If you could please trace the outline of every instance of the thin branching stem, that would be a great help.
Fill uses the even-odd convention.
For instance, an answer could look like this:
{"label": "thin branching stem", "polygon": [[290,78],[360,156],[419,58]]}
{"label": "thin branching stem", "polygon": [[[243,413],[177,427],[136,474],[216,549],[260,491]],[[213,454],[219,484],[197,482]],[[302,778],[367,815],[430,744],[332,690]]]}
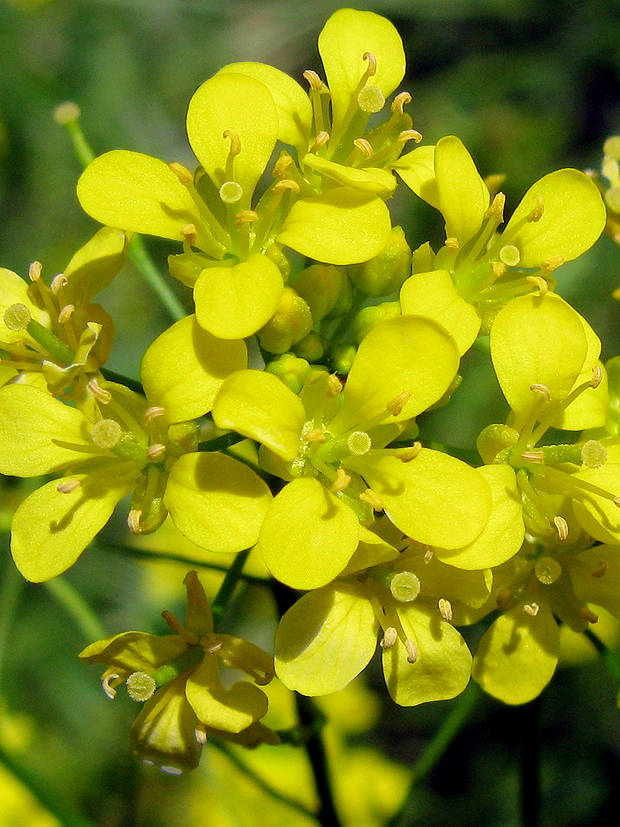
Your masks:
{"label": "thin branching stem", "polygon": [[43,583],[45,588],[62,607],[88,641],[97,640],[105,638],[105,630],[97,616],[75,587],[65,577],[59,576]]}

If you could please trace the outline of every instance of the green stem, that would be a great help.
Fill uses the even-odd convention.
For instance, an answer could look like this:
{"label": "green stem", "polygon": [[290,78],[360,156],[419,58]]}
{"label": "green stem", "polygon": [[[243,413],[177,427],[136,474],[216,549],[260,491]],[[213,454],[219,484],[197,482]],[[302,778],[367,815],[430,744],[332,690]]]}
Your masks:
{"label": "green stem", "polygon": [[8,547],[6,551],[2,585],[0,592],[0,687],[2,683],[2,673],[4,666],[4,654],[8,645],[11,628],[13,624],[16,607],[25,584],[24,580],[13,564],[11,559],[8,555]]}
{"label": "green stem", "polygon": [[73,585],[63,577],[57,577],[44,583],[47,589],[73,620],[84,636],[89,641],[103,639],[106,635],[103,626],[98,618]]}
{"label": "green stem", "polygon": [[481,691],[476,683],[472,681],[464,692],[460,695],[431,740],[427,745],[413,767],[408,792],[404,801],[398,812],[387,822],[386,827],[404,827],[413,821],[418,787],[427,777],[435,767],[464,725],[481,696]]}
{"label": "green stem", "polygon": [[333,796],[326,754],[320,730],[315,727],[315,720],[320,714],[311,699],[296,692],[295,697],[298,715],[301,724],[310,734],[305,744],[305,748],[310,762],[314,777],[319,804],[319,810],[315,817],[323,827],[339,827],[342,823],[337,812]]}
{"label": "green stem", "polygon": [[238,553],[235,557],[223,580],[215,597],[211,605],[214,623],[214,628],[217,628],[229,600],[234,590],[242,575],[242,569],[251,550],[247,549]]}
{"label": "green stem", "polygon": [[228,745],[213,738],[209,738],[209,743],[221,752],[242,772],[244,776],[251,779],[256,785],[275,799],[308,817],[313,818],[315,814],[301,803],[289,797],[282,793],[254,772],[254,770],[233,752]]}
{"label": "green stem", "polygon": [[52,790],[47,780],[42,778],[24,763],[18,760],[0,745],[0,761],[29,791],[47,811],[55,817],[63,827],[93,827],[94,822],[84,817],[75,809],[71,803],[63,798],[60,791]]}
{"label": "green stem", "polygon": [[541,801],[540,784],[540,696],[534,700],[517,710],[519,717],[521,733],[520,758],[520,800],[521,822],[524,827],[538,827]]}
{"label": "green stem", "polygon": [[597,652],[601,657],[609,673],[617,685],[620,685],[620,660],[616,654],[612,651],[594,634],[589,627],[583,633],[586,638],[590,641],[595,648]]}
{"label": "green stem", "polygon": [[203,452],[211,452],[224,450],[246,439],[244,436],[234,432],[228,432],[218,437],[202,442],[198,444],[197,450]]}
{"label": "green stem", "polygon": [[116,382],[125,386],[137,393],[145,396],[142,384],[137,380],[132,379],[109,369],[103,366],[100,370],[104,378],[108,381]]}
{"label": "green stem", "polygon": [[142,237],[135,234],[129,245],[129,257],[168,312],[172,319],[176,321],[188,315],[184,307],[156,267],[145,246]]}

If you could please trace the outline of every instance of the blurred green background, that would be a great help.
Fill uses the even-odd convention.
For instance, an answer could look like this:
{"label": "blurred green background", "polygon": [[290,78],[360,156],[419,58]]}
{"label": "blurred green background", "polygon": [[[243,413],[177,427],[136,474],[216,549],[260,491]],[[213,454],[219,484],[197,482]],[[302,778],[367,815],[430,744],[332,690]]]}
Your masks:
{"label": "blurred green background", "polygon": [[[58,273],[96,227],[80,210],[74,191],[79,168],[65,132],[52,119],[53,108],[69,99],[81,105],[83,126],[96,152],[122,147],[193,165],[184,130],[185,108],[194,89],[223,64],[239,60],[267,61],[300,79],[304,68],[321,69],[315,40],[326,18],[342,4],[328,0],[296,5],[286,0],[156,0],[0,0],[0,264],[25,276],[30,261],[40,259],[48,276]],[[403,36],[409,69],[402,87],[412,92],[415,124],[429,144],[445,134],[457,134],[471,151],[482,174],[505,173],[509,211],[532,182],[557,167],[598,168],[604,138],[620,131],[620,4],[603,0],[387,0],[353,5],[389,16]],[[124,698],[111,705],[101,692],[96,671],[77,662],[76,653],[90,641],[52,588],[22,584],[9,562],[6,514],[24,489],[4,485],[0,606],[0,826],[59,823],[33,806],[14,776],[31,774],[39,794],[65,803],[65,823],[115,825],[311,825],[315,823],[245,780],[229,756],[207,746],[201,768],[189,777],[172,778],[136,764],[128,752],[127,730],[136,709]],[[523,734],[539,715],[542,774],[541,823],[551,825],[616,824],[620,793],[620,733],[614,686],[599,662],[560,672],[535,708],[509,709],[487,699],[478,704],[469,722],[419,792],[406,824],[518,825],[520,767],[536,757]],[[376,669],[370,668],[366,684],[328,702],[330,755],[336,764],[337,792],[348,825],[382,825],[398,806],[407,786],[407,770],[452,706],[452,701],[410,710],[396,709],[387,697]],[[89,551],[66,577],[98,612],[107,635],[130,627],[161,632],[160,609],[181,609],[183,565],[138,561],[100,548]],[[609,295],[620,282],[620,249],[604,238],[593,251],[561,271],[559,291],[585,315],[603,338],[604,359],[620,353],[619,305]],[[110,367],[135,377],[144,348],[169,322],[137,272],[129,265],[101,299],[118,326]],[[479,355],[464,363],[466,391],[436,417],[434,427],[452,443],[468,446],[490,415],[502,419],[505,407]],[[248,756],[260,777],[308,805],[313,801],[307,766],[292,748],[265,748]],[[229,625],[264,643],[273,627],[274,609],[266,588],[241,593],[229,615]],[[403,192],[393,202],[397,219],[405,226],[411,245],[441,237],[441,222],[433,211]],[[290,698],[273,699],[277,727],[290,716]],[[148,240],[155,259],[163,265],[168,247]],[[259,623],[248,621],[248,606],[259,605]],[[218,577],[208,577],[213,592]]]}

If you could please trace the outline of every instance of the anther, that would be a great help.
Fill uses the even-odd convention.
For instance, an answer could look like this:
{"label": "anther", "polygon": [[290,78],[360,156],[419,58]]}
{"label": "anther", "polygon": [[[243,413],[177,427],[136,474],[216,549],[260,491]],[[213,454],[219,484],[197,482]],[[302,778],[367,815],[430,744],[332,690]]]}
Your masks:
{"label": "anther", "polygon": [[345,490],[351,482],[351,477],[341,468],[339,468],[336,473],[336,477],[330,487],[331,491],[336,494],[341,492]]}
{"label": "anther", "polygon": [[460,246],[457,237],[447,237],[445,241],[445,245],[449,250],[453,252],[457,252],[460,248]]}
{"label": "anther", "polygon": [[615,496],[613,499],[613,503],[618,507],[620,507],[620,496]]}
{"label": "anther", "polygon": [[312,91],[321,92],[326,88],[325,85],[317,73],[313,70],[306,70],[302,73],[304,78],[308,82],[309,86]]}
{"label": "anther", "polygon": [[415,143],[420,143],[423,139],[422,134],[418,130],[412,129],[408,129],[400,132],[396,138],[396,141],[400,143],[404,143],[412,139]]}
{"label": "anther", "polygon": [[110,403],[112,399],[111,393],[101,387],[95,378],[93,378],[87,383],[87,387],[89,390],[101,404],[106,405]]}
{"label": "anther", "polygon": [[505,587],[499,591],[496,596],[496,603],[499,609],[503,609],[505,608],[512,594],[510,588]]}
{"label": "anther", "polygon": [[81,486],[80,480],[76,479],[65,479],[58,483],[55,489],[60,493],[66,494],[71,493],[76,490]]}
{"label": "anther", "polygon": [[71,317],[75,311],[75,305],[71,304],[66,304],[60,311],[58,315],[58,323],[61,325],[68,323]]}
{"label": "anther", "polygon": [[126,681],[126,685],[127,691],[131,699],[137,702],[144,702],[150,699],[154,694],[157,687],[156,683],[152,676],[145,672],[138,671],[129,675]]}
{"label": "anther", "polygon": [[425,564],[429,564],[433,559],[434,558],[434,554],[433,550],[429,547],[430,548],[427,548],[424,554],[424,560]]}
{"label": "anther", "polygon": [[141,534],[140,523],[142,515],[142,511],[139,509],[131,509],[128,514],[127,521],[128,526],[129,530],[132,534]]}
{"label": "anther", "polygon": [[525,462],[532,462],[540,464],[544,464],[545,458],[543,450],[529,450],[531,451],[526,451],[521,454],[521,460]]}
{"label": "anther", "polygon": [[190,170],[183,165],[178,162],[172,162],[168,164],[171,171],[176,175],[180,182],[184,185],[193,185],[193,176]]}
{"label": "anther", "polygon": [[548,291],[549,287],[548,283],[545,279],[540,276],[527,276],[526,281],[531,284],[538,288],[540,296],[544,296]]}
{"label": "anther", "polygon": [[598,365],[593,368],[592,377],[590,381],[591,388],[597,388],[600,384],[603,378],[603,371],[601,366]]}
{"label": "anther", "polygon": [[223,646],[223,644],[220,640],[210,645],[205,646],[205,651],[209,654],[214,654],[221,650]]}
{"label": "anther", "polygon": [[5,310],[3,318],[4,324],[7,328],[14,331],[25,330],[32,319],[29,309],[23,303],[17,303],[12,305]]}
{"label": "anther", "polygon": [[222,137],[230,139],[229,158],[239,155],[241,151],[241,145],[239,135],[235,131],[229,130],[225,130]]}
{"label": "anther", "polygon": [[444,598],[440,598],[438,601],[438,605],[439,611],[443,619],[448,622],[451,622],[453,618],[453,611],[452,606],[450,601]]}
{"label": "anther", "polygon": [[257,222],[259,219],[259,215],[256,211],[249,209],[243,210],[237,213],[235,217],[235,226],[240,227],[249,224]]}
{"label": "anther", "polygon": [[583,606],[579,611],[579,615],[585,620],[589,623],[594,624],[598,622],[599,616],[588,608],[587,606]]}
{"label": "anther", "polygon": [[498,192],[494,197],[492,202],[487,211],[487,216],[495,219],[498,224],[503,222],[504,218],[504,213],[506,198],[505,194],[502,192]]}
{"label": "anther", "polygon": [[528,215],[526,219],[529,222],[538,222],[541,218],[543,214],[544,210],[544,203],[543,199],[541,195],[537,195],[535,199],[535,205],[531,212]]}
{"label": "anther", "polygon": [[393,416],[398,416],[411,397],[411,393],[408,391],[403,391],[388,403],[386,407],[387,411]]}
{"label": "anther", "polygon": [[120,678],[120,675],[116,673],[112,673],[104,676],[102,680],[102,687],[104,692],[108,698],[113,699],[116,697],[117,691],[111,684]]}
{"label": "anther", "polygon": [[303,435],[303,439],[307,442],[322,443],[326,443],[326,436],[323,430],[318,428],[314,428],[309,431]]}
{"label": "anther", "polygon": [[42,270],[42,265],[39,261],[35,261],[30,264],[28,273],[30,281],[35,282],[40,279]]}
{"label": "anther", "polygon": [[190,246],[194,244],[196,240],[197,232],[195,225],[192,223],[187,223],[181,227],[180,232],[181,234]]}
{"label": "anther", "polygon": [[505,275],[507,269],[506,265],[502,262],[494,259],[491,263],[491,268],[494,276],[496,280],[500,278]]}
{"label": "anther", "polygon": [[551,394],[547,386],[543,384],[538,383],[534,383],[530,385],[530,390],[535,393],[540,393],[545,399],[545,401],[550,402],[551,400]]}
{"label": "anther", "polygon": [[156,462],[160,461],[165,457],[166,453],[166,446],[161,443],[155,443],[150,445],[146,453],[147,459],[152,462]]}
{"label": "anther", "polygon": [[414,664],[418,658],[418,649],[415,643],[410,639],[406,639],[404,643],[407,653],[407,660],[410,664]]}
{"label": "anther", "polygon": [[545,260],[539,264],[541,270],[544,275],[549,275],[561,266],[566,261],[565,257],[558,255]]}
{"label": "anther", "polygon": [[569,527],[567,522],[562,516],[556,515],[553,519],[553,523],[556,529],[557,536],[560,541],[564,541],[568,538],[569,532]]}
{"label": "anther", "polygon": [[406,463],[411,461],[418,456],[422,448],[421,442],[416,441],[412,446],[400,448],[395,451],[395,456],[403,462]]}
{"label": "anther", "polygon": [[382,511],[384,507],[383,503],[379,497],[372,489],[368,488],[363,492],[359,494],[359,498],[362,502],[366,502],[368,504],[376,511]]}
{"label": "anther", "polygon": [[334,397],[340,394],[343,388],[343,384],[338,377],[334,374],[330,374],[327,381],[328,387],[328,395]]}
{"label": "anther", "polygon": [[58,273],[52,280],[50,284],[50,289],[53,295],[57,295],[60,291],[62,289],[68,285],[69,281],[64,273]]}
{"label": "anther", "polygon": [[207,742],[207,734],[204,725],[198,725],[194,731],[194,735],[196,740],[199,745],[204,746]]}
{"label": "anther", "polygon": [[590,575],[595,578],[600,578],[604,576],[607,572],[609,570],[609,566],[608,562],[604,560],[599,560],[599,568],[594,572]]}
{"label": "anther", "polygon": [[380,646],[384,649],[388,649],[393,647],[397,640],[397,632],[396,628],[390,626],[385,629],[384,636],[380,642]]}
{"label": "anther", "polygon": [[353,140],[353,144],[365,155],[369,158],[375,153],[372,146],[368,140],[364,138],[357,138]]}
{"label": "anther", "polygon": [[273,177],[276,179],[281,179],[286,177],[287,171],[294,162],[292,157],[288,152],[283,152],[275,162],[272,171]]}
{"label": "anther", "polygon": [[144,423],[148,426],[155,418],[165,415],[165,408],[160,406],[152,406],[147,408],[143,415]]}
{"label": "anther", "polygon": [[366,72],[368,76],[374,76],[376,73],[377,63],[376,58],[374,54],[370,52],[364,52],[362,56],[364,60],[368,61],[368,66]]}
{"label": "anther", "polygon": [[530,603],[532,604],[525,604],[523,607],[523,611],[531,617],[535,617],[538,613],[540,609],[540,605],[535,602]]}
{"label": "anther", "polygon": [[243,189],[240,184],[234,181],[226,181],[221,186],[219,190],[219,196],[223,203],[228,204],[233,204],[238,202],[243,196]]}
{"label": "anther", "polygon": [[298,194],[300,193],[300,188],[299,184],[295,181],[291,179],[281,179],[274,184],[273,189],[274,192],[279,192],[285,190],[290,190]]}
{"label": "anther", "polygon": [[501,261],[509,267],[514,267],[519,264],[521,257],[519,249],[514,245],[509,244],[503,246],[499,251],[499,257]]}
{"label": "anther", "polygon": [[411,102],[412,98],[411,93],[404,91],[395,96],[393,100],[390,108],[393,113],[403,115],[404,113],[404,107]]}

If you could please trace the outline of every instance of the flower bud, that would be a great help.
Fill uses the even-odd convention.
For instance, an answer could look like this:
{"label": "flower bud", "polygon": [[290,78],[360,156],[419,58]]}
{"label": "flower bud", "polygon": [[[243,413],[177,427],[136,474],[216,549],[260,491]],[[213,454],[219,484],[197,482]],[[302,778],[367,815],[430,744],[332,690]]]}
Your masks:
{"label": "flower bud", "polygon": [[484,428],[479,435],[477,439],[477,449],[485,464],[489,464],[493,462],[497,455],[503,450],[515,444],[519,438],[519,433],[511,427],[501,424],[493,424]]}
{"label": "flower bud", "polygon": [[267,371],[279,377],[281,381],[295,393],[299,393],[311,369],[310,365],[306,359],[298,357],[292,353],[285,353],[269,362],[266,366]]}
{"label": "flower bud", "polygon": [[290,276],[291,268],[290,261],[284,253],[279,245],[274,243],[269,246],[265,252],[265,256],[273,261],[281,272],[284,282],[286,282]]}
{"label": "flower bud", "polygon": [[331,318],[343,315],[351,307],[352,295],[351,286],[345,271],[332,265],[316,264],[305,269],[295,277],[295,289],[305,299],[311,310],[314,321],[318,322],[324,318]]}
{"label": "flower bud", "polygon": [[271,318],[257,334],[262,348],[272,353],[280,354],[290,350],[291,346],[301,340],[311,331],[313,324],[312,314],[306,301],[293,289],[289,287],[285,287],[282,294],[279,305]]}
{"label": "flower bud", "polygon": [[309,362],[317,362],[322,359],[325,350],[323,341],[317,332],[312,331],[294,346],[294,352],[303,359]]}
{"label": "flower bud", "polygon": [[351,344],[338,344],[330,351],[330,358],[334,371],[340,375],[347,375],[350,370],[357,350],[355,345]]}
{"label": "flower bud", "polygon": [[355,317],[352,323],[352,332],[356,341],[360,343],[364,338],[375,326],[381,322],[396,318],[400,315],[400,303],[396,300],[362,308]]}
{"label": "flower bud", "polygon": [[378,255],[363,264],[355,265],[348,268],[349,275],[355,287],[364,294],[375,297],[388,295],[397,292],[411,272],[412,253],[401,227],[397,226],[392,229],[388,243]]}

